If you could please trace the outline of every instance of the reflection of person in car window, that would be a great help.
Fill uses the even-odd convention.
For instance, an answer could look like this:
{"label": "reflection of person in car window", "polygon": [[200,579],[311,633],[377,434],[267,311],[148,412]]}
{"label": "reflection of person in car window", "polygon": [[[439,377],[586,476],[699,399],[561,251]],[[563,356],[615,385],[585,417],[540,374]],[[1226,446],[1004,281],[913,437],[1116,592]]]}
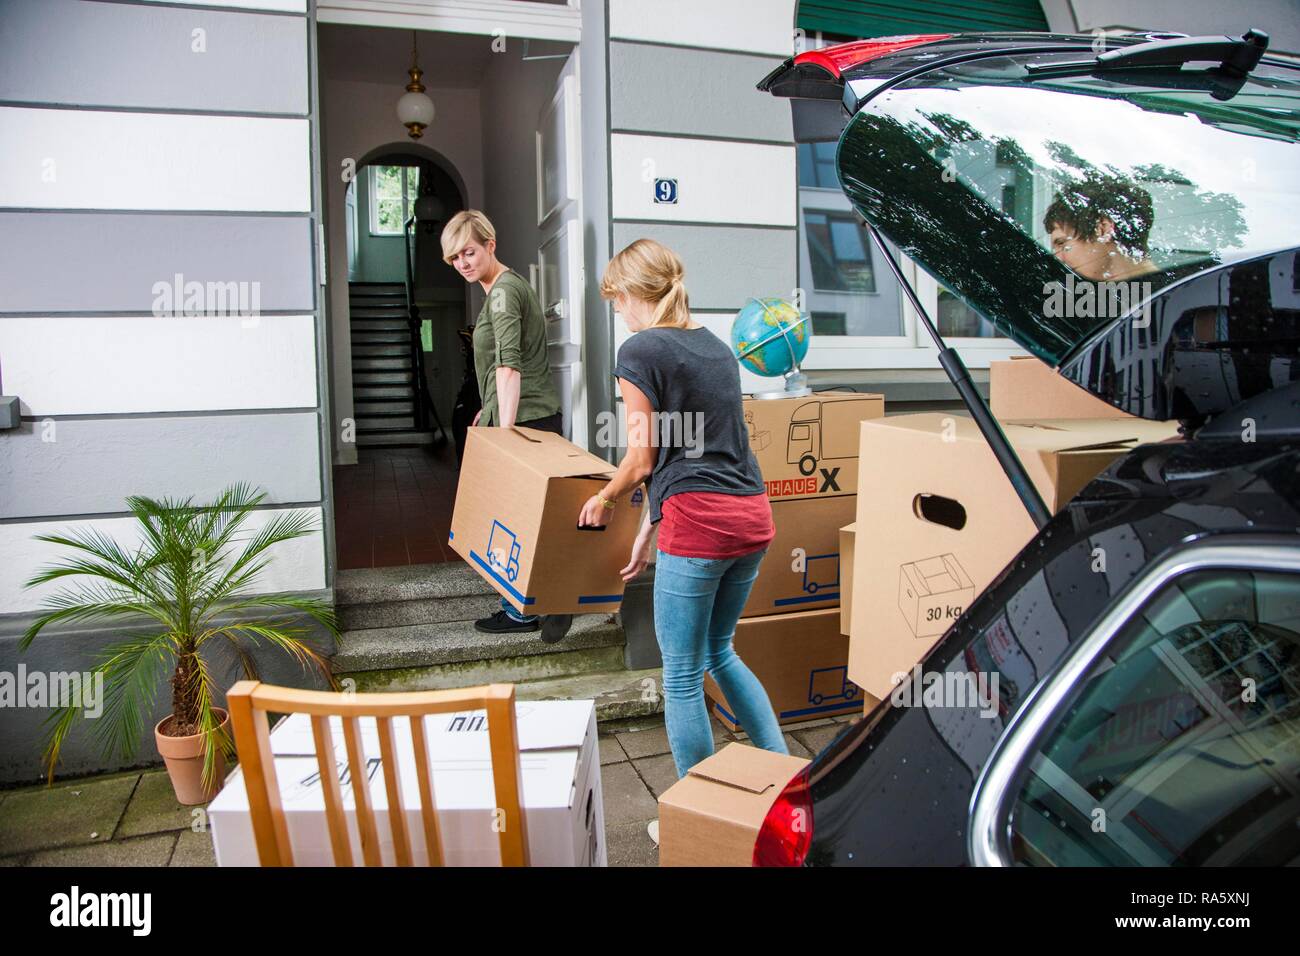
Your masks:
{"label": "reflection of person in car window", "polygon": [[1049,235],[1051,250],[1055,257],[1079,276],[1094,281],[1119,281],[1159,271],[1147,256],[1148,242],[1154,218],[1152,198],[1147,191],[1122,179],[1107,177],[1091,179],[1071,185],[1057,194],[1045,214],[1043,224]]}

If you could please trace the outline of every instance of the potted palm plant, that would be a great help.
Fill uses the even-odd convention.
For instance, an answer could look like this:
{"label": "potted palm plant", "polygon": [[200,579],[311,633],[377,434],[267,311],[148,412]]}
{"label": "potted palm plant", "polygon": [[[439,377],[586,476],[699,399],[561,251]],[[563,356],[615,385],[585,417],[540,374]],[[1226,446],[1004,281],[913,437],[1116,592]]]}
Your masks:
{"label": "potted palm plant", "polygon": [[[298,511],[279,514],[257,529],[245,529],[248,517],[266,496],[243,483],[225,489],[211,504],[193,504],[191,500],[128,498],[126,503],[137,522],[140,544],[127,549],[96,530],[80,529],[63,534],[37,535],[37,539],[71,549],[69,556],[43,568],[27,582],[27,588],[73,577],[74,583],[44,599],[42,612],[25,633],[20,645],[25,650],[48,624],[140,618],[141,626],[130,636],[104,649],[94,668],[104,682],[104,707],[97,725],[98,742],[107,755],[134,756],[154,708],[158,689],[170,666],[171,712],[155,726],[155,739],[181,804],[205,803],[218,791],[227,756],[234,755],[226,711],[215,704],[220,693],[204,651],[211,642],[224,641],[231,645],[247,679],[258,679],[253,651],[264,643],[292,656],[305,668],[314,667],[335,687],[327,661],[304,640],[303,614],[321,625],[335,638],[339,634],[333,609],[326,601],[291,595],[250,593],[269,561],[272,546],[315,532],[313,515]],[[53,713],[44,757],[51,781],[66,737],[82,710],[70,701]]]}

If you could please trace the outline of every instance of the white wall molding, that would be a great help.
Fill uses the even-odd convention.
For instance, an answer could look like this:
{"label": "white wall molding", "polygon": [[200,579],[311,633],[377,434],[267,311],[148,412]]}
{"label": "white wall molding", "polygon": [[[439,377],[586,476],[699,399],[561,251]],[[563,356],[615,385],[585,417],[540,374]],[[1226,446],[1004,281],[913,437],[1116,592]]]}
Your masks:
{"label": "white wall molding", "polygon": [[39,416],[262,409],[314,408],[318,405],[314,316],[201,317],[11,317],[0,319],[0,356],[4,360],[5,390],[22,398],[22,415]]}
{"label": "white wall molding", "polygon": [[774,54],[784,57],[793,55],[796,0],[609,0],[609,34],[611,39],[622,39],[760,54]]}
{"label": "white wall molding", "polygon": [[[619,219],[793,227],[796,223],[796,152],[794,146],[617,133],[611,135],[611,171],[614,218]],[[655,202],[655,178],[677,179],[677,202],[672,204]]]}
{"label": "white wall molding", "polygon": [[[0,614],[36,611],[45,597],[74,582],[64,579],[25,591],[23,585],[39,568],[67,555],[69,549],[32,539],[37,534],[65,533],[72,528],[94,528],[129,549],[141,543],[137,520],[132,516],[93,519],[70,519],[0,524],[0,552],[6,556],[6,574],[0,576]],[[258,581],[257,593],[314,591],[325,588],[324,549],[319,532],[276,545],[266,553],[273,558]],[[271,509],[254,511],[247,520],[241,538],[246,540],[279,515],[296,511],[306,511],[314,516],[316,529],[321,527],[321,507],[298,509]],[[232,554],[238,554],[239,543],[232,546]]]}
{"label": "white wall molding", "polygon": [[0,109],[0,207],[39,209],[88,209],[302,212],[311,210],[311,162],[308,119],[4,107]]}
{"label": "white wall molding", "polygon": [[519,0],[317,0],[317,21],[322,23],[370,26],[492,36],[494,31],[503,30],[507,40],[526,38],[578,43],[581,32],[581,10],[569,6]]}
{"label": "white wall molding", "polygon": [[137,0],[139,2],[163,5],[207,6],[236,8],[254,11],[267,11],[305,14],[307,10],[307,0],[179,0]]}

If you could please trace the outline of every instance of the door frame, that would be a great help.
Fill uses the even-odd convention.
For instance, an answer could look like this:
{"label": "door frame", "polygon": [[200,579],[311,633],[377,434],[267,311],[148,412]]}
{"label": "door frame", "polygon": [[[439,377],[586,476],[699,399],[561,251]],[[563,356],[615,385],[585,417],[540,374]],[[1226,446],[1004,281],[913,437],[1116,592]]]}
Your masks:
{"label": "door frame", "polygon": [[551,40],[577,44],[580,40],[581,14],[577,0],[570,0],[565,4],[535,2],[531,0],[422,0],[418,11],[409,0],[315,0],[315,22],[468,34],[486,36],[503,35],[509,38]]}
{"label": "door frame", "polygon": [[[325,587],[333,590],[338,569],[334,490],[332,478],[336,440],[330,388],[332,353],[327,305],[329,294],[326,270],[327,259],[320,122],[319,24],[336,24],[455,33],[492,37],[501,35],[514,39],[556,40],[573,44],[575,55],[579,48],[581,25],[580,0],[569,0],[564,4],[536,2],[532,0],[422,0],[420,9],[413,10],[410,0],[307,0],[310,141],[312,156],[311,182],[312,200],[311,222],[315,269],[314,275],[317,379],[320,401],[319,421],[322,500],[321,530],[325,549]],[[583,410],[585,416],[585,380]]]}
{"label": "door frame", "polygon": [[[542,303],[546,325],[547,351],[553,377],[559,369],[566,369],[568,409],[567,422],[570,440],[581,447],[588,448],[586,347],[584,219],[581,183],[582,140],[579,72],[581,68],[579,47],[574,47],[561,71],[554,93],[539,117],[535,135],[535,161],[537,204],[537,221],[540,237],[535,263],[530,264],[530,272],[538,276],[536,290]],[[563,197],[550,208],[546,208],[543,129],[560,108],[565,108],[561,133],[564,159]],[[563,316],[563,328],[567,330],[567,337],[551,342],[551,296],[547,287],[546,249],[562,245],[565,249],[565,274],[559,283],[567,293],[560,303],[568,314]]]}

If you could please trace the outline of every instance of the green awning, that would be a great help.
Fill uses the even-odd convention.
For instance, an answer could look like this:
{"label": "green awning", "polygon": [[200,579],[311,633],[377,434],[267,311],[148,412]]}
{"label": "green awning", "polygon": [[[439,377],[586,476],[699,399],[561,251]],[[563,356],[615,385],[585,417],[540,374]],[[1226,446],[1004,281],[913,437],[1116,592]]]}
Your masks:
{"label": "green awning", "polygon": [[808,33],[819,32],[855,38],[937,32],[965,32],[1048,31],[1048,25],[1038,0],[929,0],[921,4],[913,0],[799,0],[797,11],[797,25]]}

